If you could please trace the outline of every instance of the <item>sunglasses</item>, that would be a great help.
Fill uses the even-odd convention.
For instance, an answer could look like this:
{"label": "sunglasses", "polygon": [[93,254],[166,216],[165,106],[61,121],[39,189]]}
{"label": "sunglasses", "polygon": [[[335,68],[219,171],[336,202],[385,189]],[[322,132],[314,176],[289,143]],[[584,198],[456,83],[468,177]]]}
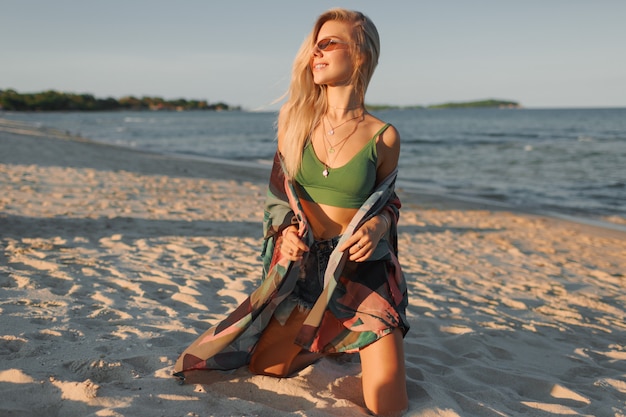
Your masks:
{"label": "sunglasses", "polygon": [[324,51],[332,51],[338,48],[339,46],[337,45],[348,45],[348,42],[345,42],[334,39],[332,39],[326,38],[328,39],[323,39],[321,40],[315,45],[319,50]]}

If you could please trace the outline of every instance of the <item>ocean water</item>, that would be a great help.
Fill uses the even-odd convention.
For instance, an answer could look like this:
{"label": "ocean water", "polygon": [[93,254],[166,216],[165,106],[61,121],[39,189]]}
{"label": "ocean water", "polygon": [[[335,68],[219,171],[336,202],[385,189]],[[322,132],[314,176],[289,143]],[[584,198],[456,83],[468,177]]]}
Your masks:
{"label": "ocean water", "polygon": [[[470,199],[481,199],[520,209],[626,222],[626,109],[484,109],[422,110],[391,110],[372,112],[377,116],[393,124],[400,132],[402,139],[398,185],[416,192],[439,192]],[[186,112],[20,113],[0,112],[0,117],[58,129],[94,140],[161,153],[268,164],[275,151],[275,113],[225,112]]]}

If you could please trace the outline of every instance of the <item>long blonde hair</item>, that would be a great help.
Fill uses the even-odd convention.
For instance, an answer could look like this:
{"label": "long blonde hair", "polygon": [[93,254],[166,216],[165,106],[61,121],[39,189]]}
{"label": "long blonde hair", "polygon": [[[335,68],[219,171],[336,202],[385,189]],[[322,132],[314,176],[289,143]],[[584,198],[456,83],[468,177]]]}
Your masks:
{"label": "long blonde hair", "polygon": [[293,64],[291,81],[287,94],[287,101],[283,104],[278,121],[278,133],[282,135],[281,150],[287,172],[290,177],[294,177],[300,168],[302,152],[312,130],[327,109],[326,85],[316,85],[313,80],[310,64],[314,46],[319,32],[324,23],[328,21],[339,21],[353,24],[353,42],[350,47],[354,65],[354,69],[350,82],[354,87],[358,98],[363,104],[367,88],[378,62],[380,51],[380,42],[378,32],[372,21],[366,16],[360,12],[337,8],[333,8],[319,16],[311,32],[303,42],[297,54]]}

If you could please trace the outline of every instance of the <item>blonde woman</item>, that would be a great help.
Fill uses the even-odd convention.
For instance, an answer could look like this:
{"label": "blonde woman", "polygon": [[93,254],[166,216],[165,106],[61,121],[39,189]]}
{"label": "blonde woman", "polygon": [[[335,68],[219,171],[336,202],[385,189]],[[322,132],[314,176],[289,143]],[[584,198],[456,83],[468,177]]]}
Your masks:
{"label": "blonde woman", "polygon": [[403,346],[403,337],[409,328],[405,315],[407,300],[406,284],[397,259],[397,238],[396,227],[400,205],[394,190],[401,140],[395,128],[368,113],[364,105],[365,92],[378,61],[380,46],[377,30],[369,18],[358,12],[333,8],[320,16],[296,56],[287,102],[282,106],[278,119],[278,149],[269,184],[264,221],[265,236],[263,282],[244,303],[225,320],[206,332],[180,356],[175,368],[176,375],[184,379],[184,372],[196,369],[230,369],[247,364],[253,373],[287,378],[325,355],[358,352],[361,360],[364,403],[376,415],[400,415],[408,407]]}

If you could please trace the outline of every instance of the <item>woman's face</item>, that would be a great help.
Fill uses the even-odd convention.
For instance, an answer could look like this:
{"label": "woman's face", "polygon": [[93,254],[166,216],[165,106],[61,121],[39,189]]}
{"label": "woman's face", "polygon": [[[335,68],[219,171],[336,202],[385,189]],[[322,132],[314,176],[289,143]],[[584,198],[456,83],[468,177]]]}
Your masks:
{"label": "woman's face", "polygon": [[336,21],[328,21],[320,28],[313,51],[310,64],[314,82],[317,84],[324,84],[330,86],[335,86],[348,85],[352,75],[354,66],[354,62],[351,54],[352,32],[352,27],[347,23]]}

